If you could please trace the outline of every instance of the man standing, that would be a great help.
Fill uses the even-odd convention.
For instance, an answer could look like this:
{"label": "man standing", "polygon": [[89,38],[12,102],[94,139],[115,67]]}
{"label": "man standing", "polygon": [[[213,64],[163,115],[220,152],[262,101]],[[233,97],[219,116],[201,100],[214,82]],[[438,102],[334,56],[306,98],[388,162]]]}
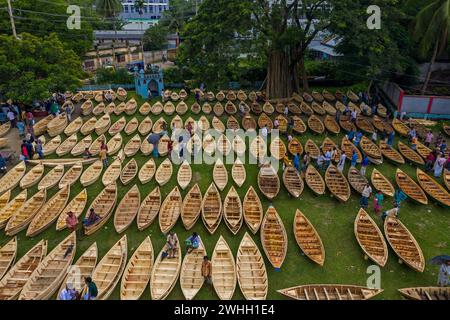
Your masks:
{"label": "man standing", "polygon": [[364,155],[364,157],[361,164],[361,169],[360,171],[361,175],[365,176],[366,174],[366,170],[368,166],[370,163],[370,161],[367,155]]}
{"label": "man standing", "polygon": [[367,183],[363,189],[362,194],[360,201],[360,204],[361,208],[366,209],[367,209],[368,205],[368,200],[370,197],[372,192],[372,188],[371,188],[370,184]]}
{"label": "man standing", "polygon": [[204,278],[207,284],[210,285],[212,284],[211,273],[212,275],[212,265],[208,258],[208,256],[204,256],[201,269],[202,275]]}
{"label": "man standing", "polygon": [[9,109],[9,112],[8,110],[7,116],[11,124],[11,128],[15,128],[15,115],[13,111],[11,110],[13,109]]}
{"label": "man standing", "polygon": [[98,294],[98,290],[96,284],[93,282],[91,277],[87,277],[86,276],[85,281],[87,288],[87,292],[84,296],[84,300],[95,300]]}

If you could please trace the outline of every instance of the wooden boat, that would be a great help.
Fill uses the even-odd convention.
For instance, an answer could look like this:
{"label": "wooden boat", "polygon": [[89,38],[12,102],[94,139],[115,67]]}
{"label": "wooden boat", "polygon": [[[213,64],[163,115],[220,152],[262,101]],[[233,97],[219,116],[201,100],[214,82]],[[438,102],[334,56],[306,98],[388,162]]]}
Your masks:
{"label": "wooden boat", "polygon": [[362,161],[362,155],[358,148],[345,136],[344,136],[341,143],[341,149],[346,155],[347,159],[351,160],[354,151],[355,152],[356,152],[358,157],[357,162],[357,163],[361,163]]}
{"label": "wooden boat", "polygon": [[121,103],[115,106],[114,111],[113,111],[115,115],[119,116],[120,115],[124,112],[126,107],[126,103],[124,102]]}
{"label": "wooden boat", "polygon": [[96,106],[94,108],[92,112],[93,115],[97,116],[104,113],[105,109],[106,109],[106,105],[102,102],[100,103]]}
{"label": "wooden boat", "polygon": [[296,115],[300,115],[302,112],[299,106],[294,103],[290,102],[292,103],[288,103],[288,111],[293,114]]}
{"label": "wooden boat", "polygon": [[323,102],[324,100],[324,96],[320,93],[316,91],[312,91],[312,94],[311,94],[314,100],[318,102]]}
{"label": "wooden boat", "polygon": [[319,104],[315,102],[312,102],[311,105],[311,109],[317,114],[321,115],[325,115],[326,113],[325,109]]}
{"label": "wooden boat", "polygon": [[323,266],[325,259],[325,250],[320,236],[317,231],[312,224],[307,218],[301,211],[297,209],[295,214],[293,226],[293,230],[296,241],[301,250],[305,253],[305,255],[313,261],[321,266]]}
{"label": "wooden boat", "polygon": [[252,186],[250,186],[244,198],[243,203],[243,216],[246,223],[249,228],[255,235],[261,224],[263,216],[263,211],[261,202],[256,192]]}
{"label": "wooden boat", "polygon": [[372,134],[376,131],[374,127],[371,122],[367,119],[361,116],[358,116],[356,119],[356,126],[361,130],[367,133]]}
{"label": "wooden boat", "polygon": [[405,144],[399,140],[398,145],[398,149],[402,155],[406,158],[406,160],[412,163],[414,163],[418,165],[424,165],[425,163],[423,158],[416,152]]}
{"label": "wooden boat", "polygon": [[384,222],[384,232],[387,240],[390,245],[399,258],[399,261],[402,261],[414,270],[419,272],[423,272],[425,268],[425,260],[421,249],[416,240],[407,228],[402,223],[398,218],[387,216]]}
{"label": "wooden boat", "polygon": [[137,225],[139,230],[141,231],[148,227],[154,220],[158,214],[161,204],[161,194],[158,186],[150,192],[142,202],[139,208],[137,216]]}
{"label": "wooden boat", "polygon": [[92,273],[92,281],[97,284],[98,294],[96,300],[107,300],[113,291],[120,279],[125,268],[127,260],[127,237],[125,234],[105,255],[97,265]]}
{"label": "wooden boat", "polygon": [[228,244],[221,235],[217,242],[213,252],[211,260],[212,266],[212,280],[214,288],[217,294],[221,300],[231,300],[235,290],[237,277],[236,274],[236,267],[233,255],[231,250]]}
{"label": "wooden boat", "polygon": [[177,176],[177,181],[181,189],[184,190],[189,184],[192,178],[192,171],[191,167],[187,161],[188,160],[184,160],[184,162],[180,165]]}
{"label": "wooden boat", "polygon": [[251,111],[255,114],[257,115],[262,113],[263,112],[262,109],[261,105],[257,102],[253,102],[251,105]]}
{"label": "wooden boat", "polygon": [[93,109],[93,102],[90,100],[86,100],[81,106],[81,114],[84,116],[90,115],[92,113]]}
{"label": "wooden boat", "polygon": [[84,123],[80,129],[81,134],[82,134],[85,136],[90,134],[94,131],[97,121],[96,117],[93,117],[91,118],[85,122]]}
{"label": "wooden boat", "polygon": [[288,145],[288,149],[292,156],[293,154],[294,156],[298,154],[301,155],[303,152],[303,147],[300,141],[296,138],[292,138]]}
{"label": "wooden boat", "polygon": [[8,138],[0,138],[0,148],[4,148],[8,146],[8,142],[9,142]]}
{"label": "wooden boat", "polygon": [[315,115],[311,115],[308,119],[308,126],[314,133],[321,134],[325,131],[325,127],[321,120],[316,116]]}
{"label": "wooden boat", "polygon": [[419,203],[424,205],[428,204],[428,199],[425,193],[417,183],[405,173],[401,170],[397,168],[395,179],[398,186],[406,195],[414,200]]}
{"label": "wooden boat", "polygon": [[377,145],[368,138],[365,136],[363,136],[360,142],[360,146],[362,151],[365,153],[374,164],[381,164],[383,161],[383,159],[381,151]]}
{"label": "wooden boat", "polygon": [[209,134],[209,133],[205,135],[203,139],[202,146],[203,149],[206,154],[211,156],[215,151],[216,147],[215,139]]}
{"label": "wooden boat", "polygon": [[367,212],[366,212],[362,207],[359,211],[354,223],[354,230],[355,236],[360,246],[365,254],[365,257],[369,258],[380,266],[384,267],[387,261],[388,257],[388,250],[387,245],[381,232],[377,225]]}
{"label": "wooden boat", "polygon": [[190,230],[196,222],[200,216],[201,208],[202,210],[202,196],[201,191],[198,185],[199,184],[195,184],[189,191],[185,197],[182,204],[181,209],[181,218],[184,226],[186,230]]}
{"label": "wooden boat", "polygon": [[155,121],[152,128],[152,132],[156,134],[161,134],[159,133],[163,132],[163,127],[166,126],[167,126],[167,122],[162,117]]}
{"label": "wooden boat", "polygon": [[258,174],[258,186],[261,192],[270,200],[274,199],[278,195],[280,188],[280,181],[277,173],[273,167],[268,163],[263,165],[262,165]]}
{"label": "wooden boat", "polygon": [[393,197],[394,195],[395,190],[394,188],[388,179],[381,174],[377,169],[373,169],[371,176],[371,181],[376,190],[380,191],[385,195]]}
{"label": "wooden boat", "polygon": [[405,123],[400,120],[396,118],[395,117],[392,121],[392,126],[397,133],[404,137],[407,137],[410,130],[410,129]]}
{"label": "wooden boat", "polygon": [[244,116],[242,120],[242,126],[245,131],[252,130],[256,130],[257,126],[257,124],[255,120],[251,115],[248,114]]}
{"label": "wooden boat", "polygon": [[23,287],[18,299],[21,300],[47,300],[56,292],[64,279],[68,270],[71,265],[76,253],[76,236],[74,231],[69,236],[62,241],[44,258],[34,270],[26,283]]}
{"label": "wooden boat", "polygon": [[235,183],[240,187],[242,186],[246,179],[246,172],[245,167],[241,160],[238,158],[237,158],[232,167],[232,177]]}
{"label": "wooden boat", "polygon": [[270,132],[273,128],[273,123],[271,119],[266,115],[268,114],[263,113],[259,116],[258,121],[258,127],[262,129],[263,128],[267,126],[267,128]]}
{"label": "wooden boat", "polygon": [[305,152],[309,154],[311,158],[316,159],[318,158],[320,154],[320,150],[318,146],[310,139],[309,138],[305,144]]}
{"label": "wooden boat", "polygon": [[122,149],[123,139],[120,133],[118,133],[110,139],[106,145],[107,145],[107,154],[109,155],[113,155]]}
{"label": "wooden boat", "polygon": [[150,237],[147,236],[134,253],[126,266],[122,277],[120,291],[120,300],[137,300],[141,297],[149,283],[154,259],[154,249]]}
{"label": "wooden boat", "polygon": [[225,93],[224,95],[223,91],[219,91],[216,95],[216,100],[221,101],[223,101],[225,98]]}
{"label": "wooden boat", "polygon": [[178,279],[180,273],[182,260],[181,253],[180,243],[178,241],[177,246],[177,250],[175,250],[174,258],[170,259],[166,258],[162,260],[162,255],[165,251],[165,248],[162,249],[157,258],[155,262],[151,273],[150,284],[150,292],[152,300],[164,300],[170,293],[174,287]]}
{"label": "wooden boat", "polygon": [[349,184],[345,177],[334,165],[330,165],[326,171],[325,176],[325,181],[327,186],[330,191],[338,200],[342,202],[346,202],[350,198],[351,192]]}
{"label": "wooden boat", "polygon": [[183,129],[183,122],[182,118],[178,115],[176,115],[171,121],[170,126],[173,132],[176,129]]}
{"label": "wooden boat", "polygon": [[236,153],[238,156],[242,156],[245,154],[246,150],[246,146],[245,142],[241,136],[239,135],[235,135],[232,142],[232,148]]}
{"label": "wooden boat", "polygon": [[227,103],[226,103],[224,108],[227,114],[232,115],[237,113],[237,108],[235,104],[231,101],[227,101]]}
{"label": "wooden boat", "polygon": [[[6,136],[9,132],[11,128],[11,123],[9,122],[3,123],[5,124],[0,125],[0,137],[2,137]],[[50,118],[46,124],[45,122],[45,127],[46,129],[47,128],[47,124],[51,122],[53,120],[53,116],[51,119]],[[45,132],[45,129],[43,131]]]}
{"label": "wooden boat", "polygon": [[372,120],[372,123],[375,128],[379,131],[381,132],[386,131],[387,134],[389,134],[394,130],[390,124],[376,115],[375,115]]}
{"label": "wooden boat", "polygon": [[[24,254],[22,258],[17,261],[1,279],[0,284],[0,300],[13,300],[17,299],[21,291],[33,272],[41,262],[47,253],[47,240],[40,240],[36,245],[31,248],[28,252]],[[14,237],[11,241],[15,241]]]}
{"label": "wooden boat", "polygon": [[125,100],[127,96],[127,91],[124,89],[120,87],[117,90],[117,94],[116,92],[117,98],[121,101],[125,101]]}
{"label": "wooden boat", "polygon": [[293,131],[297,133],[302,134],[306,132],[307,128],[305,124],[301,118],[297,116],[295,116],[292,118],[294,123],[293,130]]}
{"label": "wooden boat", "polygon": [[[4,228],[11,217],[16,212],[23,206],[27,199],[27,190],[24,190],[15,197],[15,198],[8,202],[5,206],[0,209],[0,228]],[[10,193],[9,191],[6,193]]]}
{"label": "wooden boat", "polygon": [[134,185],[125,195],[120,202],[117,207],[115,211],[114,220],[114,225],[116,232],[120,234],[124,231],[131,225],[138,213],[139,208],[141,203],[140,198],[140,193],[137,185]]}
{"label": "wooden boat", "polygon": [[273,113],[274,113],[275,109],[273,105],[269,102],[268,101],[263,105],[262,109],[265,114],[270,115]]}
{"label": "wooden boat", "polygon": [[227,123],[226,125],[227,129],[235,131],[240,129],[240,127],[239,123],[236,118],[230,115],[228,118]]}
{"label": "wooden boat", "polygon": [[212,101],[216,100],[215,99],[215,94],[211,91],[210,91],[206,93],[206,99],[211,102]]}
{"label": "wooden boat", "polygon": [[98,135],[101,135],[107,132],[111,124],[111,119],[109,114],[102,116],[97,122],[94,127],[95,131]]}
{"label": "wooden boat", "polygon": [[384,105],[380,104],[378,104],[377,109],[377,113],[380,117],[384,117],[384,119],[387,115],[387,109]]}
{"label": "wooden boat", "polygon": [[71,186],[75,183],[77,182],[81,175],[83,170],[83,168],[82,164],[75,164],[66,172],[59,182],[59,183],[58,187],[61,189],[66,186]]}
{"label": "wooden boat", "polygon": [[136,176],[138,172],[138,167],[137,163],[135,159],[131,159],[123,168],[120,174],[120,180],[124,186],[125,185],[126,185],[132,181]]}
{"label": "wooden boat", "polygon": [[145,156],[149,156],[153,152],[154,148],[154,145],[148,141],[148,135],[142,142],[140,148],[141,153]]}
{"label": "wooden boat", "polygon": [[76,145],[78,141],[77,135],[75,134],[71,135],[73,136],[68,137],[65,141],[60,144],[56,150],[56,152],[57,156],[61,157],[65,155],[70,153],[71,151]]}
{"label": "wooden boat", "polygon": [[219,190],[222,191],[226,186],[228,182],[228,173],[226,168],[221,159],[219,157],[216,162],[213,169],[213,180]]}
{"label": "wooden boat", "polygon": [[[168,146],[169,148],[169,143],[171,140],[171,139],[167,134],[160,138],[160,139],[158,143],[158,152],[161,157],[168,155],[169,151]],[[174,147],[175,142],[172,146]]]}
{"label": "wooden boat", "polygon": [[222,203],[220,194],[215,184],[213,182],[207,190],[203,198],[202,207],[202,219],[208,231],[213,234],[218,227],[222,218]]}
{"label": "wooden boat", "polygon": [[81,117],[78,117],[69,124],[68,125],[64,130],[64,134],[67,136],[70,136],[75,134],[79,132],[83,124],[83,121]]}
{"label": "wooden boat", "polygon": [[213,108],[208,102],[207,102],[202,105],[201,110],[204,114],[210,114],[212,112]]}
{"label": "wooden boat", "polygon": [[17,244],[17,237],[15,237],[12,239],[2,247],[0,249],[0,279],[6,274],[9,269],[14,263],[16,258],[18,245]]}
{"label": "wooden boat", "polygon": [[351,167],[348,172],[348,180],[352,188],[356,191],[361,194],[363,191],[365,186],[369,183],[366,177],[361,174],[359,170],[354,167]]}
{"label": "wooden boat", "polygon": [[89,148],[89,152],[90,152],[92,156],[96,156],[99,154],[103,143],[107,144],[106,138],[105,135],[102,134],[93,142]]}
{"label": "wooden boat", "polygon": [[322,93],[323,97],[328,101],[333,102],[336,100],[336,97],[331,93],[324,89]]}
{"label": "wooden boat", "polygon": [[[47,124],[54,118],[53,115],[48,115],[48,116],[38,121],[33,127],[33,129],[35,136],[39,136],[44,134],[46,132],[47,128]],[[11,127],[11,126],[10,122],[7,122],[0,126],[0,137],[5,136],[9,131]]]}
{"label": "wooden boat", "polygon": [[333,159],[330,159],[336,162],[339,162],[341,154],[341,149],[340,151],[337,145],[334,141],[327,137],[326,137],[322,143],[320,147],[323,153],[325,153],[328,151],[332,152],[330,151],[336,150],[336,152]]}
{"label": "wooden boat", "polygon": [[340,120],[339,118],[339,124],[341,127],[341,128],[347,132],[354,131],[356,131],[356,126],[350,121],[349,117],[344,116],[341,116]]}
{"label": "wooden boat", "polygon": [[314,112],[312,108],[307,104],[304,102],[303,101],[300,105],[301,112],[307,116],[310,116],[314,114]]}
{"label": "wooden boat", "polygon": [[417,167],[416,172],[418,183],[426,193],[431,197],[443,205],[449,207],[450,205],[450,194],[446,191],[444,187],[440,185],[437,181],[432,178],[423,171]]}
{"label": "wooden boat", "polygon": [[23,189],[29,188],[36,184],[42,177],[44,173],[44,165],[40,164],[38,164],[25,174],[21,180],[20,178],[20,187]]}
{"label": "wooden boat", "polygon": [[137,103],[135,99],[133,98],[126,103],[125,112],[128,115],[132,115],[136,112],[137,108]]}
{"label": "wooden boat", "polygon": [[418,140],[416,143],[416,148],[417,152],[422,158],[426,159],[428,155],[432,152],[432,150],[420,142]]}
{"label": "wooden boat", "polygon": [[405,161],[402,155],[395,149],[386,144],[384,141],[380,140],[379,144],[379,148],[382,155],[383,156],[389,160],[396,164],[403,164],[406,162]]}
{"label": "wooden boat", "polygon": [[224,200],[223,209],[223,213],[225,224],[235,236],[241,227],[243,222],[243,217],[242,204],[238,194],[233,185],[229,190]]}
{"label": "wooden boat", "polygon": [[199,114],[202,109],[202,108],[196,101],[195,103],[191,105],[191,112],[195,114]]}
{"label": "wooden boat", "polygon": [[270,206],[266,212],[261,225],[261,229],[260,233],[261,237],[261,242],[265,253],[268,259],[274,268],[280,269],[283,263],[286,256],[288,244],[288,240],[286,230],[282,221],[275,208]]}
{"label": "wooden boat", "polygon": [[0,196],[0,211],[4,208],[6,207],[10,200],[11,192],[11,190],[9,190],[5,192],[5,193]]}
{"label": "wooden boat", "polygon": [[156,166],[155,162],[153,158],[152,158],[146,162],[140,169],[138,175],[138,177],[142,184],[146,184],[147,183],[152,179],[154,175],[156,170]]}
{"label": "wooden boat", "polygon": [[178,101],[180,98],[179,94],[175,92],[172,92],[170,96],[171,100],[176,101]]}
{"label": "wooden boat", "polygon": [[123,150],[126,157],[131,157],[135,155],[140,149],[140,148],[142,141],[138,133],[135,136],[128,141]]}
{"label": "wooden boat", "polygon": [[87,196],[87,189],[83,189],[80,193],[73,198],[62,211],[59,216],[57,220],[56,226],[56,230],[59,231],[63,230],[67,227],[66,223],[67,213],[71,212],[78,218],[80,217],[86,206],[88,197]]}
{"label": "wooden boat", "polygon": [[303,99],[307,102],[310,103],[314,101],[314,99],[309,93],[305,92],[302,95]]}
{"label": "wooden boat", "polygon": [[408,288],[398,289],[399,292],[405,297],[412,300],[425,300],[423,301],[432,300],[450,300],[450,287],[414,287],[412,288]]}
{"label": "wooden boat", "polygon": [[85,137],[74,146],[70,152],[72,156],[78,156],[82,154],[86,149],[89,149],[92,143],[92,138],[90,135]]}
{"label": "wooden boat", "polygon": [[139,109],[139,113],[144,116],[147,116],[151,111],[151,106],[148,102],[144,102],[146,103],[143,103]]}
{"label": "wooden boat", "polygon": [[325,192],[325,182],[320,174],[313,165],[309,165],[305,173],[305,179],[306,183],[311,190],[316,194],[319,195],[323,195]]}
{"label": "wooden boat", "polygon": [[45,168],[46,167],[55,167],[60,165],[65,166],[73,166],[73,165],[78,163],[83,165],[87,165],[91,164],[96,161],[96,158],[86,158],[88,159],[80,158],[55,158],[51,159],[44,159],[28,160],[28,164],[33,165],[43,164]]}
{"label": "wooden boat", "polygon": [[121,118],[112,124],[108,131],[108,133],[112,136],[122,132],[127,124],[125,117],[121,117]]}
{"label": "wooden boat", "polygon": [[304,188],[304,184],[302,179],[298,171],[292,166],[287,166],[284,171],[283,174],[283,182],[285,186],[288,191],[294,198],[298,198],[301,194],[302,193]]}
{"label": "wooden boat", "polygon": [[202,276],[201,269],[203,261],[203,257],[206,256],[206,250],[200,238],[199,247],[193,250],[188,254],[185,257],[182,264],[180,276],[180,283],[181,289],[186,300],[192,300],[201,288],[204,282],[204,277]]}
{"label": "wooden boat", "polygon": [[85,218],[88,218],[90,210],[94,209],[95,213],[99,216],[99,220],[92,224],[88,226],[84,226],[84,231],[86,235],[90,235],[102,227],[107,221],[111,215],[116,203],[117,199],[117,186],[115,182],[113,182],[102,190],[93,201],[90,206],[86,212]]}
{"label": "wooden boat", "polygon": [[205,116],[201,116],[199,120],[198,121],[197,126],[200,130],[204,132],[211,128],[210,127],[209,121]]}
{"label": "wooden boat", "polygon": [[351,285],[329,284],[313,284],[309,285],[302,285],[290,288],[282,289],[276,291],[283,295],[296,300],[317,301],[325,300],[323,301],[346,300],[367,300],[372,298],[383,291],[382,289],[374,289],[366,287]]}
{"label": "wooden boat", "polygon": [[149,134],[152,128],[153,124],[152,120],[148,116],[139,124],[138,131],[139,133],[144,136]]}
{"label": "wooden boat", "polygon": [[59,165],[55,167],[50,171],[42,178],[38,184],[38,190],[47,189],[47,190],[51,188],[57,184],[63,176],[64,174],[64,166],[60,165]]}
{"label": "wooden boat", "polygon": [[159,102],[156,102],[153,106],[152,105],[150,110],[152,114],[153,115],[157,115],[161,114],[162,110],[163,112],[163,107],[162,103],[158,101]]}
{"label": "wooden boat", "polygon": [[166,115],[172,115],[175,111],[175,105],[171,102],[170,101],[168,102],[164,105],[163,110]]}
{"label": "wooden boat", "polygon": [[92,184],[97,181],[101,174],[103,170],[103,162],[100,160],[98,160],[95,162],[84,171],[80,177],[80,182],[82,186],[86,187]]}
{"label": "wooden boat", "polygon": [[46,156],[50,155],[56,151],[56,150],[60,145],[62,141],[60,134],[52,139],[47,143],[43,146],[43,155]]}
{"label": "wooden boat", "polygon": [[160,165],[157,169],[155,175],[155,179],[157,183],[161,186],[165,185],[170,179],[172,175],[173,171],[173,167],[172,163],[169,159],[165,159]]}
{"label": "wooden boat", "polygon": [[323,100],[322,107],[328,115],[335,116],[337,111],[335,107],[328,102]]}
{"label": "wooden boat", "polygon": [[276,159],[279,160],[283,159],[286,155],[287,148],[283,141],[277,136],[272,141],[270,145],[270,148],[271,156]]}
{"label": "wooden boat", "polygon": [[59,216],[65,207],[68,201],[70,194],[70,186],[68,185],[59,190],[49,201],[44,204],[34,216],[31,221],[26,232],[26,236],[30,237],[34,237],[49,227]]}
{"label": "wooden boat", "polygon": [[139,124],[139,122],[136,117],[134,117],[127,123],[124,129],[124,131],[126,135],[130,135],[134,133],[138,128]]}
{"label": "wooden boat", "polygon": [[278,120],[279,126],[278,125],[278,130],[282,133],[286,133],[287,131],[288,121],[284,116],[280,114],[274,119],[277,120]]}
{"label": "wooden boat", "polygon": [[106,169],[102,177],[102,182],[104,186],[108,186],[110,184],[115,182],[119,178],[122,171],[123,153],[121,150],[119,154],[116,158]]}
{"label": "wooden boat", "polygon": [[232,148],[231,142],[230,141],[227,136],[226,137],[223,133],[217,140],[217,148],[216,148],[219,153],[225,156],[226,156],[231,152]]}
{"label": "wooden boat", "polygon": [[327,115],[324,120],[324,125],[327,130],[331,133],[335,134],[339,134],[340,132],[340,127],[339,125],[332,116],[328,115]]}

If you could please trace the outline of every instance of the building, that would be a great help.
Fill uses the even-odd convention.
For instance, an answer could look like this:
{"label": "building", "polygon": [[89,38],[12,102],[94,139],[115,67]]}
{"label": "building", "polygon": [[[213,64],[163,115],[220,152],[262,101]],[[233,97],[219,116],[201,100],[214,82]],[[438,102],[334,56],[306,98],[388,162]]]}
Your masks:
{"label": "building", "polygon": [[308,47],[311,51],[315,59],[320,60],[336,60],[343,56],[343,55],[335,51],[335,47],[339,44],[341,40],[335,35],[330,35],[332,36],[326,35],[318,34]]}
{"label": "building", "polygon": [[121,0],[123,8],[122,18],[128,21],[132,21],[145,20],[151,23],[156,23],[162,16],[163,12],[169,9],[169,0],[144,0],[145,2],[142,12],[140,12],[135,6],[135,0]]}

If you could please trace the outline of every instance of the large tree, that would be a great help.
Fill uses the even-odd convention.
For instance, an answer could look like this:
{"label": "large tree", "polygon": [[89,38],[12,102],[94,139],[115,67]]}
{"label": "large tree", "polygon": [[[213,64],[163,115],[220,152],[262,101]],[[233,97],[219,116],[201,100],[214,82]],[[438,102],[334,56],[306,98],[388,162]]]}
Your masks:
{"label": "large tree", "polygon": [[29,104],[36,100],[40,100],[48,98],[54,92],[62,92],[68,90],[73,90],[80,84],[83,74],[81,61],[74,51],[66,49],[64,45],[55,33],[45,37],[38,37],[22,32],[20,41],[12,36],[4,35],[0,35],[0,85],[0,94],[5,97],[21,102]]}

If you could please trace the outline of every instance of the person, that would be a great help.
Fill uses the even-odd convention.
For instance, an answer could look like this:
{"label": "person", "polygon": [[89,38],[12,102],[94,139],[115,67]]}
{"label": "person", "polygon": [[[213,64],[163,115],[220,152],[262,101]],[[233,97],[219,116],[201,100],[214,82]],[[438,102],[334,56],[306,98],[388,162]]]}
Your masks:
{"label": "person", "polygon": [[107,153],[106,149],[101,149],[99,153],[99,157],[102,162],[104,167],[108,167],[109,163],[108,160]]}
{"label": "person", "polygon": [[25,135],[25,125],[23,121],[21,120],[17,122],[16,126],[19,132],[19,136],[22,137]]}
{"label": "person", "polygon": [[361,195],[360,204],[361,208],[366,209],[367,209],[368,205],[368,200],[370,197],[372,193],[372,189],[369,183],[367,183],[364,187]]}
{"label": "person", "polygon": [[351,122],[355,123],[356,122],[357,114],[356,109],[353,109],[351,113]]}
{"label": "person", "polygon": [[195,99],[197,103],[200,103],[200,92],[201,91],[197,90],[195,92]]}
{"label": "person", "polygon": [[168,158],[171,159],[172,159],[173,143],[172,139],[171,141],[170,139],[167,144]]}
{"label": "person", "polygon": [[188,131],[190,136],[193,136],[193,127],[191,122],[189,121],[186,125],[186,127],[185,127],[187,131]]}
{"label": "person", "polygon": [[165,102],[164,91],[165,90],[161,90],[160,94],[161,96],[162,103],[164,103]]}
{"label": "person", "polygon": [[335,119],[337,123],[339,123],[341,115],[341,110],[339,109],[336,110]]}
{"label": "person", "polygon": [[168,236],[167,237],[167,244],[168,258],[175,258],[176,251],[178,246],[178,238],[175,232],[171,231],[170,231]]}
{"label": "person", "polygon": [[384,130],[382,131],[380,136],[380,140],[386,143],[387,141],[388,136],[387,133],[386,129],[382,129]]}
{"label": "person", "polygon": [[450,156],[449,156],[446,161],[444,165],[444,169],[450,170]]}
{"label": "person", "polygon": [[21,160],[24,160],[25,162],[30,159],[29,158],[29,157],[26,144],[26,140],[23,140],[23,143],[21,145]]}
{"label": "person", "polygon": [[441,287],[445,287],[449,285],[450,267],[450,261],[446,261],[446,262],[441,264],[438,277],[438,286]]}
{"label": "person", "polygon": [[94,208],[91,208],[89,212],[89,213],[88,217],[83,220],[83,224],[86,228],[87,227],[94,224],[99,220],[102,218],[98,215],[96,213],[94,210]]}
{"label": "person", "polygon": [[293,163],[295,168],[299,173],[300,171],[300,154],[298,153],[296,153],[295,157],[294,155],[294,159]]}
{"label": "person", "polygon": [[212,265],[208,258],[208,256],[204,256],[201,269],[202,276],[204,277],[205,282],[209,285],[213,284],[212,283],[212,277],[211,279],[212,271]]}
{"label": "person", "polygon": [[364,155],[364,157],[361,163],[361,169],[360,171],[361,175],[365,176],[366,174],[366,170],[368,166],[370,163],[370,161],[367,155]]}
{"label": "person", "polygon": [[384,196],[382,192],[380,191],[379,191],[375,194],[374,199],[374,210],[377,215],[380,215],[380,211],[381,212],[384,199]]}
{"label": "person", "polygon": [[363,135],[362,132],[358,131],[355,135],[354,142],[355,146],[358,146],[361,140]]}
{"label": "person", "polygon": [[356,166],[358,159],[358,155],[356,151],[354,149],[352,154],[351,161],[351,165],[352,167],[356,167]]}
{"label": "person", "polygon": [[7,167],[5,158],[0,154],[0,171],[1,173],[5,173],[7,171]]}
{"label": "person", "polygon": [[397,217],[399,213],[399,205],[395,204],[393,208],[382,213],[381,217],[383,220],[384,221],[388,216],[391,217]]}
{"label": "person", "polygon": [[303,158],[303,164],[302,168],[303,170],[303,174],[306,172],[307,168],[309,165],[311,160],[310,155],[310,153],[308,152],[306,152]]}
{"label": "person", "polygon": [[331,160],[335,162],[338,162],[339,160],[338,155],[338,151],[336,146],[334,146],[331,152]]}
{"label": "person", "polygon": [[325,153],[324,157],[324,161],[325,169],[327,169],[330,165],[332,157],[331,156],[331,151],[329,150],[328,149]]}
{"label": "person", "polygon": [[85,148],[85,151],[83,153],[83,157],[84,159],[88,159],[92,157],[92,155],[89,150],[89,148]]}
{"label": "person", "polygon": [[240,102],[239,107],[239,111],[242,118],[245,114],[245,106],[244,102]]}
{"label": "person", "polygon": [[91,277],[87,277],[85,278],[85,282],[87,289],[87,291],[85,295],[84,296],[84,300],[95,300],[98,294],[98,289],[96,285],[93,281]]}
{"label": "person", "polygon": [[44,155],[43,154],[43,147],[42,143],[40,139],[37,139],[36,142],[36,144],[34,148],[35,148],[35,151],[38,155],[39,159],[43,159]]}
{"label": "person", "polygon": [[321,151],[317,159],[317,168],[320,170],[322,170],[324,166],[325,158],[326,157],[324,157],[322,152]]}
{"label": "person", "polygon": [[71,211],[69,211],[68,213],[67,211],[66,224],[66,225],[69,231],[72,232],[76,230],[78,225],[78,219],[75,214]]}
{"label": "person", "polygon": [[446,152],[447,147],[446,143],[446,139],[445,141],[444,139],[440,145],[440,152],[443,154],[447,153]]}
{"label": "person", "polygon": [[435,147],[438,148],[441,144],[444,139],[441,133],[439,133],[435,141]]}
{"label": "person", "polygon": [[337,167],[338,171],[340,171],[342,173],[344,169],[346,157],[346,155],[343,151],[342,153],[339,160]]}
{"label": "person", "polygon": [[65,108],[65,112],[67,117],[68,122],[70,123],[71,121],[71,114],[72,110],[69,104],[67,104]]}
{"label": "person", "polygon": [[434,169],[434,177],[435,177],[439,178],[442,174],[443,168],[446,161],[445,157],[440,153],[435,161],[433,169]]}
{"label": "person", "polygon": [[200,243],[200,239],[199,235],[195,232],[193,232],[193,234],[186,240],[186,244],[187,254],[191,253],[194,250],[199,248]]}
{"label": "person", "polygon": [[430,147],[431,144],[434,137],[432,132],[430,129],[426,134],[424,144],[425,146]]}
{"label": "person", "polygon": [[347,137],[349,141],[353,141],[355,134],[354,130],[353,129],[352,127],[351,130],[348,132]]}
{"label": "person", "polygon": [[392,130],[388,137],[387,144],[392,147],[392,146],[394,142],[394,138],[395,134],[394,130]]}
{"label": "person", "polygon": [[402,190],[398,189],[397,188],[394,194],[394,204],[398,207],[400,207],[401,203],[402,202],[408,198],[408,197]]}
{"label": "person", "polygon": [[30,111],[28,111],[26,115],[27,120],[27,124],[30,126],[33,126],[35,123],[34,116],[32,112]]}
{"label": "person", "polygon": [[287,119],[288,118],[289,110],[288,106],[286,105],[284,109],[284,115]]}
{"label": "person", "polygon": [[31,142],[31,137],[29,137],[26,141],[26,146],[28,154],[29,159],[33,159],[34,155],[35,151],[34,153],[34,148],[32,143]]}
{"label": "person", "polygon": [[377,133],[376,129],[372,134],[371,138],[372,142],[376,143],[378,139]]}
{"label": "person", "polygon": [[268,130],[267,125],[266,123],[263,128],[261,130],[261,134],[262,138],[265,138],[263,139],[267,138],[268,134]]}
{"label": "person", "polygon": [[279,129],[279,120],[276,118],[273,123],[274,125],[274,129],[277,129],[275,130]]}
{"label": "person", "polygon": [[415,151],[417,150],[417,136],[416,138],[415,136],[411,138],[411,149]]}
{"label": "person", "polygon": [[78,291],[74,288],[73,284],[69,282],[66,285],[59,295],[59,299],[62,300],[77,300],[79,295]]}
{"label": "person", "polygon": [[101,142],[100,150],[104,150],[108,151],[108,147],[104,140],[102,141]]}
{"label": "person", "polygon": [[50,113],[55,116],[59,114],[59,105],[55,102],[53,102],[50,107]]}
{"label": "person", "polygon": [[427,172],[431,171],[434,165],[436,158],[435,154],[433,151],[429,153],[425,160],[426,160],[425,167],[425,171]]}

